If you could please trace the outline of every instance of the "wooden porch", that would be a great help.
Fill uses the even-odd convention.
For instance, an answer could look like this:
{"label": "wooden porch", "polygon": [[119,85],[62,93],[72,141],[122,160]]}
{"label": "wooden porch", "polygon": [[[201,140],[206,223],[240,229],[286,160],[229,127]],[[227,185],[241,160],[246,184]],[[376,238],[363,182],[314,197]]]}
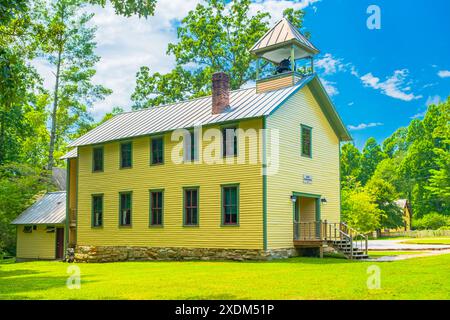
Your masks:
{"label": "wooden porch", "polygon": [[330,246],[344,254],[348,259],[361,258],[366,258],[368,253],[368,237],[355,230],[344,223],[330,223],[325,220],[318,220],[320,221],[306,222],[294,222],[294,237],[293,241],[294,247],[301,249],[304,248],[319,248],[321,257],[323,257],[323,253],[324,247]]}

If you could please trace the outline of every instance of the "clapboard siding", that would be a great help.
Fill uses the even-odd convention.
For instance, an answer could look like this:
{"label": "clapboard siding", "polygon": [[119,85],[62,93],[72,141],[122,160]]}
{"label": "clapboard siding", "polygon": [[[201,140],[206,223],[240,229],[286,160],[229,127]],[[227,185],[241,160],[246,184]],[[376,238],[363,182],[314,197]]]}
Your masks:
{"label": "clapboard siding", "polygon": [[22,258],[27,259],[55,259],[56,247],[56,237],[55,239],[56,232],[50,233],[46,233],[46,225],[37,225],[37,230],[34,230],[30,233],[24,233],[23,231],[24,225],[17,225],[17,251],[16,255],[18,259]]}
{"label": "clapboard siding", "polygon": [[294,79],[292,75],[292,74],[287,76],[278,78],[261,81],[257,81],[256,85],[256,89],[258,93],[263,92],[275,90],[291,86],[294,84]]}
{"label": "clapboard siding", "polygon": [[[329,203],[321,205],[321,216],[322,220],[326,219],[332,222],[338,222],[340,218],[339,162],[339,141],[333,130],[308,87],[304,87],[271,115],[267,119],[267,128],[279,130],[279,169],[277,173],[267,177],[267,217],[268,249],[292,247],[293,231],[293,205],[289,197],[294,192],[299,192],[322,195]],[[312,127],[312,158],[302,157],[300,147],[300,128],[301,124]],[[312,184],[303,184],[303,174],[311,175],[313,179]],[[270,154],[270,143],[268,149]]]}
{"label": "clapboard siding", "polygon": [[[104,143],[104,172],[92,173],[92,146],[79,147],[78,208],[77,245],[114,246],[127,246],[237,248],[259,249],[263,247],[262,223],[262,188],[261,167],[260,163],[227,165],[223,164],[210,165],[202,164],[173,164],[170,157],[173,148],[178,142],[171,142],[171,133],[164,134],[165,161],[163,165],[150,166],[150,137],[141,137],[133,139],[133,163],[131,169],[119,169],[119,142]],[[221,227],[221,184],[240,183],[240,226]],[[182,211],[183,187],[198,186],[200,207],[199,227],[183,227]],[[149,189],[164,189],[164,227],[149,227]],[[132,191],[132,227],[118,227],[119,203],[119,192]],[[91,194],[104,193],[104,227],[91,229]],[[261,118],[239,122],[239,127],[245,130],[249,128],[259,129],[262,125]],[[258,146],[248,151],[248,140],[245,141],[247,152],[257,153]],[[244,138],[238,141],[243,144]]]}

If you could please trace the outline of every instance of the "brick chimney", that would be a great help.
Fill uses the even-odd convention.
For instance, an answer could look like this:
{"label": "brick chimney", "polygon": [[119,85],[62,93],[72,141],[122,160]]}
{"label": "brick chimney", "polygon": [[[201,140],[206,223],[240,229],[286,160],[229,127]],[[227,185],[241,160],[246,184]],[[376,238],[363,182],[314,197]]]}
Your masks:
{"label": "brick chimney", "polygon": [[212,114],[219,114],[225,111],[229,106],[229,77],[226,73],[222,72],[217,72],[212,75]]}

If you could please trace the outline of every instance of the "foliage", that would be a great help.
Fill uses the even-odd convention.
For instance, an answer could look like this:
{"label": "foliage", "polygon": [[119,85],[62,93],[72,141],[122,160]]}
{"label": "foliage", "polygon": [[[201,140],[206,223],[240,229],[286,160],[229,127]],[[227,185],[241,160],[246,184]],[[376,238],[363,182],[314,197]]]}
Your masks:
{"label": "foliage", "polygon": [[[121,15],[128,17],[136,14],[140,17],[144,17],[146,18],[154,14],[155,7],[157,0],[144,0],[146,1],[138,0],[111,0],[111,4],[112,4],[115,10],[116,14]],[[88,0],[89,3],[94,4],[100,4],[103,8],[106,4],[106,0]]]}
{"label": "foliage", "polygon": [[403,210],[394,202],[399,198],[393,185],[387,181],[378,178],[372,177],[369,181],[366,186],[367,191],[371,194],[377,206],[380,211],[379,222],[380,227],[387,228],[395,228],[399,227],[403,225]]}
{"label": "foliage", "polygon": [[[178,41],[168,45],[167,54],[175,56],[176,67],[166,74],[152,73],[149,67],[143,66],[137,74],[136,79],[136,87],[132,97],[134,104],[133,109],[139,109],[202,96],[209,94],[211,89],[211,77],[214,72],[223,71],[229,74],[231,89],[238,89],[244,84],[256,78],[256,66],[254,62],[255,57],[250,54],[249,49],[268,30],[268,23],[269,13],[258,12],[253,15],[250,14],[250,0],[237,0],[230,3],[224,0],[208,0],[200,4],[183,19],[178,29]],[[287,9],[284,13],[298,28],[302,27],[304,11]]]}
{"label": "foliage", "polygon": [[347,222],[349,226],[358,230],[363,233],[374,231],[380,227],[380,216],[382,213],[378,207],[374,196],[362,187],[357,187],[353,189],[347,188],[342,189],[342,203],[341,207],[342,213],[342,220]]}
{"label": "foliage", "polygon": [[360,179],[363,185],[367,183],[375,171],[378,164],[383,160],[385,156],[377,142],[374,138],[369,138],[366,142],[362,152],[361,165],[361,174]]}
{"label": "foliage", "polygon": [[354,188],[358,183],[371,189],[375,186],[373,181],[377,181],[375,190],[380,192],[372,192],[377,199],[378,206],[386,218],[381,220],[381,226],[389,228],[394,226],[399,217],[387,205],[397,198],[408,199],[412,206],[413,220],[419,221],[431,212],[436,212],[450,217],[450,96],[446,101],[436,105],[430,105],[423,120],[417,119],[412,120],[408,127],[400,128],[384,141],[381,148],[372,137],[367,141],[361,156],[358,150],[349,144],[343,145],[341,155],[341,178],[343,187]]}
{"label": "foliage", "polygon": [[362,156],[360,152],[354,145],[350,143],[342,144],[341,153],[341,175],[346,178],[346,181],[342,181],[345,183],[351,178],[355,179],[359,179],[361,175],[361,160]]}
{"label": "foliage", "polygon": [[31,204],[35,198],[36,194],[52,187],[42,171],[28,165],[16,163],[10,163],[0,167],[0,252],[5,251],[9,252],[10,254],[14,253],[15,243],[15,227],[10,225],[10,222]]}
{"label": "foliage", "polygon": [[416,219],[412,222],[415,229],[422,230],[436,230],[441,228],[444,227],[450,226],[450,217],[434,212],[432,212],[419,219]]}
{"label": "foliage", "polygon": [[[65,151],[65,146],[73,133],[80,127],[86,126],[93,121],[88,109],[95,101],[102,99],[112,91],[108,89],[93,83],[92,79],[95,74],[95,64],[100,60],[94,51],[96,45],[94,41],[96,28],[88,26],[93,15],[84,13],[80,11],[83,1],[69,0],[53,1],[36,16],[44,28],[45,39],[41,45],[41,56],[45,58],[53,68],[55,83],[53,91],[51,95],[52,99],[50,138],[48,168],[52,168],[54,164],[54,158],[58,159]],[[54,153],[56,150],[56,158]]]}

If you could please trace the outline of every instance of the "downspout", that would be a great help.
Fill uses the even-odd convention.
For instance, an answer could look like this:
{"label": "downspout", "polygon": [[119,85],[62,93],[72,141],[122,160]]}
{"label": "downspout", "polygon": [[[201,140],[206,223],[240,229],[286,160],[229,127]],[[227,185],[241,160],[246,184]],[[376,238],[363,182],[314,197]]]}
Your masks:
{"label": "downspout", "polygon": [[266,135],[266,118],[267,117],[263,116],[262,121],[262,130],[263,128],[262,137],[262,168],[263,200],[263,250],[266,251],[267,249],[267,165],[266,160],[267,162]]}
{"label": "downspout", "polygon": [[66,161],[67,165],[66,166],[66,209],[65,228],[65,232],[64,251],[64,255],[67,251],[69,239],[69,219],[70,203],[69,198],[70,200],[70,158],[66,159]]}

